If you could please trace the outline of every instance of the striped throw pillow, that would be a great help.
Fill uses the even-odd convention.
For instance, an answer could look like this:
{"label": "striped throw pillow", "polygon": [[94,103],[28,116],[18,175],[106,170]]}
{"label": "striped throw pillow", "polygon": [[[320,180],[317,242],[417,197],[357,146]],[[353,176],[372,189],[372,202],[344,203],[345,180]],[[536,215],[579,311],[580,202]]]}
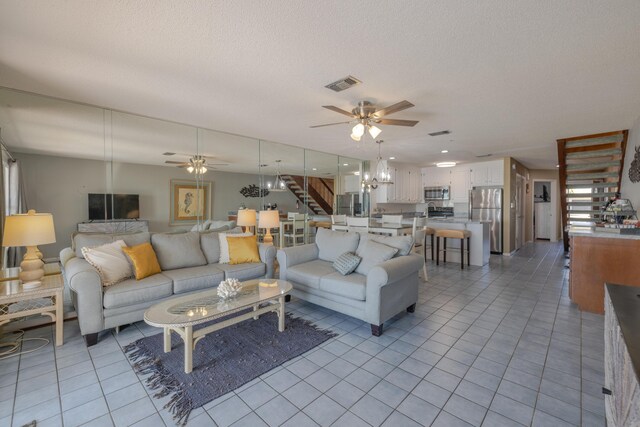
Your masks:
{"label": "striped throw pillow", "polygon": [[333,266],[337,271],[343,275],[347,275],[352,273],[355,271],[361,260],[361,257],[358,256],[351,252],[346,252],[341,255],[334,261]]}

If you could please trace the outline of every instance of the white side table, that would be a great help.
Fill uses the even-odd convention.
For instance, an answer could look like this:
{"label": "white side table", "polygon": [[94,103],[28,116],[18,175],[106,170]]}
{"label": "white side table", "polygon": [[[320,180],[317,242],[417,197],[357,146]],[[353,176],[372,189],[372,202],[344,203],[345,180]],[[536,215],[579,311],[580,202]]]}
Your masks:
{"label": "white side table", "polygon": [[63,295],[64,285],[62,275],[58,274],[43,277],[41,286],[31,289],[24,289],[19,281],[15,280],[11,281],[0,282],[0,328],[13,319],[36,314],[40,314],[48,316],[56,323],[56,345],[59,346],[63,344],[63,309],[64,299]]}

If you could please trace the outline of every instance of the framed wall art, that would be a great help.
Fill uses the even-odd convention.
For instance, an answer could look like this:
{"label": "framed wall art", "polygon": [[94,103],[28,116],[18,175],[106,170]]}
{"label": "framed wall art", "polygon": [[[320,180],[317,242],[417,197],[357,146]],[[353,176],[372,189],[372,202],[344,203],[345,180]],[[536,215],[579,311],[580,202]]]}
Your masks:
{"label": "framed wall art", "polygon": [[197,182],[194,180],[170,180],[170,225],[183,225],[196,224],[197,221],[203,221],[210,218],[211,212],[211,181],[201,181]]}

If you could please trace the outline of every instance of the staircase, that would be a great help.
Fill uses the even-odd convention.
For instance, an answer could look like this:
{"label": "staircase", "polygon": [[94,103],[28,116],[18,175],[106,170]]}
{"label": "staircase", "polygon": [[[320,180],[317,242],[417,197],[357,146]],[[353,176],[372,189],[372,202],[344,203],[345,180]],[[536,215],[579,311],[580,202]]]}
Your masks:
{"label": "staircase", "polygon": [[[625,152],[628,134],[628,129],[612,132],[556,140],[557,141],[562,219],[563,230],[572,225],[592,225],[600,220],[601,214],[601,209],[620,189]],[[565,251],[569,251],[569,242],[568,233],[564,232],[564,245]]]}
{"label": "staircase", "polygon": [[334,197],[333,184],[333,179],[311,177],[307,177],[307,190],[305,191],[304,177],[296,175],[282,175],[281,177],[287,187],[297,198],[302,204],[307,206],[314,214],[321,215],[333,215],[333,201]]}

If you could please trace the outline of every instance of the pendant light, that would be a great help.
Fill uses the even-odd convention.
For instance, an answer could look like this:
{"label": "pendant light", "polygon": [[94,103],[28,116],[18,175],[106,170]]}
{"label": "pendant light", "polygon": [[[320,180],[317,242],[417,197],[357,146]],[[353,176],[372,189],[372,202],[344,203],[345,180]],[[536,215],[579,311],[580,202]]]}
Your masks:
{"label": "pendant light", "polygon": [[268,190],[272,192],[283,192],[287,190],[287,187],[285,182],[282,178],[280,170],[280,166],[281,160],[275,160],[276,164],[276,175],[273,183],[268,181],[267,186]]}
{"label": "pendant light", "polygon": [[385,141],[381,140],[377,140],[375,144],[378,144],[378,156],[376,162],[375,175],[369,180],[369,174],[365,173],[363,179],[361,183],[361,188],[370,190],[373,189],[377,189],[381,185],[390,185],[394,183],[391,179],[391,175],[388,170],[385,166],[381,154],[381,144]]}

